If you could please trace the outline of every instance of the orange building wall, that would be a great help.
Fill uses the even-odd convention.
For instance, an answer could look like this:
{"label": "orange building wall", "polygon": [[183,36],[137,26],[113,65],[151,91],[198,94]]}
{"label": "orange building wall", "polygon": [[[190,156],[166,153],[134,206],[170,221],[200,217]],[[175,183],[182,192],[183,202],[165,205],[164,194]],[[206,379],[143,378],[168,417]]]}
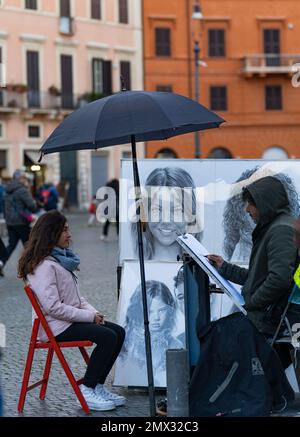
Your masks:
{"label": "orange building wall", "polygon": [[[251,54],[263,54],[263,28],[279,28],[281,32],[281,54],[300,54],[300,5],[298,0],[200,0],[201,7],[204,19],[193,23],[191,18],[194,0],[144,0],[144,36],[145,90],[154,91],[157,85],[173,85],[173,92],[194,98],[194,76],[193,45],[195,40],[200,40],[201,59],[206,62],[207,67],[200,66],[199,82],[200,86],[200,103],[210,107],[209,86],[214,85],[227,85],[228,110],[218,114],[228,122],[219,129],[200,133],[201,143],[201,157],[206,157],[211,150],[217,147],[226,147],[234,157],[247,158],[260,158],[264,150],[275,145],[285,149],[290,157],[300,157],[300,88],[294,88],[291,83],[291,76],[287,74],[267,74],[264,78],[257,75],[248,78],[242,72],[245,56]],[[157,152],[164,148],[172,148],[179,158],[193,158],[195,153],[195,143],[193,133],[164,141],[147,143],[147,156],[151,158],[156,156]],[[209,28],[222,28],[226,30],[226,58],[208,58],[208,42],[207,33]],[[155,27],[172,27],[172,58],[155,57],[154,34]],[[283,111],[265,111],[265,85],[282,85]]]}

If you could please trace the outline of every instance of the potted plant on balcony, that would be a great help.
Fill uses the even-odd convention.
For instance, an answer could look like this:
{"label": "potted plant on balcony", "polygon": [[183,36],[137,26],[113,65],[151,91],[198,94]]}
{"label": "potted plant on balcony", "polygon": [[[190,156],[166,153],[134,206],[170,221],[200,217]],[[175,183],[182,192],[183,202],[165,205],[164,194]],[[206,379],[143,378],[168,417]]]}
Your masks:
{"label": "potted plant on balcony", "polygon": [[92,92],[87,92],[85,93],[79,97],[79,102],[80,100],[81,104],[88,103],[102,98],[105,97],[104,94],[100,93]]}
{"label": "potted plant on balcony", "polygon": [[21,84],[21,83],[19,84],[15,84],[13,87],[13,91],[14,91],[21,94],[27,92],[28,90],[28,86],[25,84]]}
{"label": "potted plant on balcony", "polygon": [[28,86],[25,84],[16,84],[12,83],[14,84],[7,84],[5,88],[6,90],[10,92],[23,93],[28,91]]}
{"label": "potted plant on balcony", "polygon": [[51,85],[48,89],[49,94],[52,96],[57,97],[61,95],[61,91],[54,85]]}

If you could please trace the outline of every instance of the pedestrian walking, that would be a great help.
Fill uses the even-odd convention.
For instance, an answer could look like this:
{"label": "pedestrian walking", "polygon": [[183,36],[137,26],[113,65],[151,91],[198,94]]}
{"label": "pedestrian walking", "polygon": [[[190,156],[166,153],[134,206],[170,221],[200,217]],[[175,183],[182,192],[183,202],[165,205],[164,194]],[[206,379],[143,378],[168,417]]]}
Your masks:
{"label": "pedestrian walking", "polygon": [[29,183],[25,173],[21,170],[16,170],[13,176],[13,180],[8,184],[4,201],[4,209],[9,241],[7,249],[7,260],[11,255],[20,240],[22,241],[23,245],[27,242],[31,230],[30,226],[34,218],[31,214],[37,212],[37,205],[29,190]]}
{"label": "pedestrian walking", "polygon": [[55,186],[51,182],[47,182],[42,185],[38,191],[38,196],[37,196],[40,203],[45,211],[56,210],[58,205],[58,198],[59,200],[58,192]]}
{"label": "pedestrian walking", "polygon": [[[64,215],[57,211],[51,211],[39,217],[33,228],[28,242],[19,262],[19,276],[30,285],[38,299],[53,334],[59,342],[83,340],[89,340],[97,344],[91,355],[83,381],[80,387],[83,395],[90,409],[101,411],[111,410],[118,406],[125,405],[125,398],[109,391],[104,385],[106,379],[123,345],[125,334],[124,328],[105,320],[105,316],[99,312],[80,295],[78,281],[76,274],[80,263],[80,258],[70,250],[71,236],[68,223]],[[40,341],[47,341],[47,337],[41,328],[39,335]]]}
{"label": "pedestrian walking", "polygon": [[2,180],[0,177],[0,218],[2,218],[4,213],[4,202],[5,190],[6,192],[4,185],[2,184]]}
{"label": "pedestrian walking", "polygon": [[6,247],[3,242],[0,236],[0,277],[3,277],[4,275],[3,269],[4,265],[6,262],[8,258],[8,255]]}
{"label": "pedestrian walking", "polygon": [[96,197],[96,195],[94,195],[93,198],[90,203],[89,208],[89,213],[88,226],[92,226],[96,221],[97,204],[98,204]]}

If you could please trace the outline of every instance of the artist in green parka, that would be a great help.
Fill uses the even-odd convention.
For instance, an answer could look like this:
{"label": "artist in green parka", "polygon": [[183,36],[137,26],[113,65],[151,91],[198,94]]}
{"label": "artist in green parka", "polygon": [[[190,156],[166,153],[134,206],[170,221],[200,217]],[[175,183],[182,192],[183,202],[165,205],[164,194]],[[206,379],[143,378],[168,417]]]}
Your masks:
{"label": "artist in green parka", "polygon": [[243,268],[226,262],[223,258],[217,255],[208,255],[209,260],[218,268],[221,275],[233,282],[242,285],[242,294],[245,300],[244,306],[247,311],[247,316],[262,333],[268,337],[273,335],[279,320],[281,311],[286,303],[293,286],[293,275],[297,265],[297,251],[294,240],[294,220],[290,213],[287,194],[283,185],[276,177],[268,176],[255,181],[243,189],[242,195],[247,211],[256,224],[252,237],[253,244],[248,269]]}

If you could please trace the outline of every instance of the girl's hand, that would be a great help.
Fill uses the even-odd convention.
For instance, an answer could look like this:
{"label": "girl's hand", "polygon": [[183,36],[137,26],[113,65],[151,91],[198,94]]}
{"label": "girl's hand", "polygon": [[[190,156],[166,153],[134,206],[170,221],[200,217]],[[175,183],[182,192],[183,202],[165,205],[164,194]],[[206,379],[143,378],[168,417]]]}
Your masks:
{"label": "girl's hand", "polygon": [[96,313],[94,320],[94,324],[95,323],[98,325],[103,325],[105,324],[104,317],[106,316],[99,313]]}

